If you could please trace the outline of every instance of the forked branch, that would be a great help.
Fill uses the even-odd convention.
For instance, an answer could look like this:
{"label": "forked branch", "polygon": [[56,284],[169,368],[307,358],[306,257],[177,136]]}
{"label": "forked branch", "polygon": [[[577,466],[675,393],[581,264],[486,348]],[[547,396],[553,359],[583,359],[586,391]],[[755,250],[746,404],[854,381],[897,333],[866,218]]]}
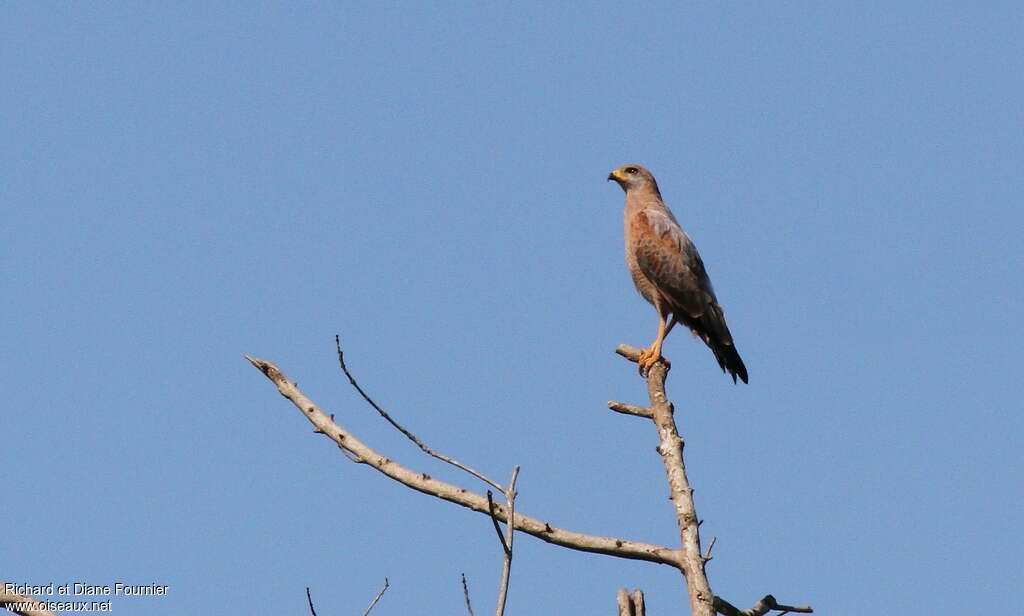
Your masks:
{"label": "forked branch", "polygon": [[433,478],[425,473],[412,470],[375,451],[350,432],[343,428],[310,399],[270,361],[247,357],[277,388],[280,394],[292,402],[313,425],[315,432],[325,435],[354,461],[365,464],[407,487],[480,513],[493,516],[505,523],[513,522],[511,528],[538,538],[546,542],[576,550],[668,565],[678,568],[682,556],[681,551],[662,546],[611,537],[592,535],[561,529],[541,520],[517,512],[510,516],[510,507],[495,503],[492,513],[485,495]]}
{"label": "forked branch", "polygon": [[[809,606],[797,607],[779,605],[769,594],[748,611],[740,610],[721,598],[713,595],[705,571],[705,565],[710,559],[714,540],[706,553],[702,553],[699,531],[700,522],[697,516],[693,499],[693,491],[688,482],[683,454],[684,442],[678,431],[672,403],[668,400],[665,390],[665,381],[668,369],[665,363],[657,362],[648,372],[646,376],[650,407],[639,407],[618,402],[609,402],[609,407],[617,412],[651,418],[657,427],[659,439],[658,453],[662,458],[670,490],[670,495],[675,511],[682,547],[682,557],[678,566],[685,577],[693,616],[712,616],[717,613],[727,616],[762,616],[772,610],[809,613],[813,611]],[[621,344],[615,352],[636,363],[640,356],[640,349]]]}
{"label": "forked branch", "polygon": [[[658,431],[659,443],[657,450],[662,459],[676,516],[683,554],[679,567],[685,578],[693,616],[710,616],[714,614],[713,595],[704,570],[698,527],[698,520],[693,500],[693,491],[688,482],[683,455],[684,442],[678,431],[673,414],[674,410],[665,393],[665,382],[667,368],[664,362],[658,362],[648,370],[646,379],[650,405],[651,417]],[[621,344],[615,352],[636,363],[640,356],[640,350]]]}
{"label": "forked branch", "polygon": [[[693,616],[763,616],[771,611],[813,613],[811,606],[792,606],[780,604],[768,594],[749,609],[743,610],[712,594],[704,569],[711,556],[711,549],[701,554],[699,526],[683,458],[684,441],[679,434],[674,417],[674,410],[665,393],[666,364],[659,362],[648,371],[647,384],[650,406],[645,407],[609,401],[609,408],[618,412],[651,419],[658,429],[659,441],[658,452],[662,458],[675,512],[682,546],[681,550],[616,538],[591,535],[556,528],[545,522],[516,512],[514,502],[518,466],[514,471],[508,487],[502,486],[471,468],[431,449],[411,432],[397,422],[362,390],[347,368],[338,342],[339,364],[352,385],[379,414],[426,453],[464,471],[502,492],[507,500],[504,506],[494,503],[489,491],[486,496],[409,469],[378,453],[335,422],[333,415],[327,415],[271,362],[249,357],[249,361],[274,383],[280,394],[290,400],[314,426],[314,432],[329,437],[350,460],[369,466],[407,487],[489,516],[493,522],[505,555],[497,614],[503,613],[511,563],[514,532],[519,530],[549,543],[577,550],[669,565],[680,570],[685,577]],[[621,593],[619,605],[638,616],[643,613],[642,593],[624,597]],[[616,352],[634,362],[638,361],[640,350],[622,344]],[[463,588],[468,612],[472,615],[467,584],[463,575]],[[51,616],[48,611],[20,612],[29,616]],[[366,611],[371,610],[387,588],[388,581]],[[507,536],[501,532],[499,521],[507,525]],[[0,606],[5,606],[4,596],[0,593]]]}
{"label": "forked branch", "polygon": [[618,616],[646,616],[644,596],[642,591],[637,587],[630,595],[624,588],[618,590],[617,597]]}

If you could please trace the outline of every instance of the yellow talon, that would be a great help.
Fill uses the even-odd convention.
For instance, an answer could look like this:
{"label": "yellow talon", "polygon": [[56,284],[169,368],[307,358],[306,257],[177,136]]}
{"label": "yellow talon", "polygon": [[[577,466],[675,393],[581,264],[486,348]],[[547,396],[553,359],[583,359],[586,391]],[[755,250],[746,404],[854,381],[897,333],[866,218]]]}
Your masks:
{"label": "yellow talon", "polygon": [[653,348],[648,348],[641,351],[640,356],[638,359],[638,366],[640,375],[646,377],[647,374],[651,367],[661,359],[660,353],[656,353]]}

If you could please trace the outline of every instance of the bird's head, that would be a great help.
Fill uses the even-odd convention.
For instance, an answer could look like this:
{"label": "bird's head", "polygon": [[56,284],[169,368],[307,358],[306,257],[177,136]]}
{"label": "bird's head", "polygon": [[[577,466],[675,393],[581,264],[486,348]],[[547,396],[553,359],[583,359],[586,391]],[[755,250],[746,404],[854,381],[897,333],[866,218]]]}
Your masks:
{"label": "bird's head", "polygon": [[612,171],[608,177],[608,181],[616,181],[625,192],[637,189],[646,188],[651,188],[656,192],[658,191],[657,184],[654,177],[647,169],[640,165],[636,164],[626,164]]}

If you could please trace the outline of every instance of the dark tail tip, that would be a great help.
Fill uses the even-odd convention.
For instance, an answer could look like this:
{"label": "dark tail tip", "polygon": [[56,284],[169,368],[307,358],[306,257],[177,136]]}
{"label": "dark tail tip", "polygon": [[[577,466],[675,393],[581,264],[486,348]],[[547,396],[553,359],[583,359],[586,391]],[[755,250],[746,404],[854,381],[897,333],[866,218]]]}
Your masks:
{"label": "dark tail tip", "polygon": [[737,375],[744,384],[748,384],[748,374],[744,364],[743,364],[741,359],[738,364],[738,365],[732,373],[734,383],[736,383]]}
{"label": "dark tail tip", "polygon": [[733,345],[722,345],[715,353],[722,369],[730,375],[736,384],[737,378],[748,385],[748,373],[744,363]]}

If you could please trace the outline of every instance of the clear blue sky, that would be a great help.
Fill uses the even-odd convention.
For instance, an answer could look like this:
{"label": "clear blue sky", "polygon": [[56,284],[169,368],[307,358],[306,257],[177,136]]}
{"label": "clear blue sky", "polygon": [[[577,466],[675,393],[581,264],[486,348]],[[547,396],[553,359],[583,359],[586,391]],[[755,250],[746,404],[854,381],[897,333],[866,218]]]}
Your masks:
{"label": "clear blue sky", "polygon": [[[674,545],[677,535],[650,424],[605,411],[606,400],[644,401],[643,381],[612,351],[618,343],[649,344],[656,314],[632,289],[622,258],[621,191],[605,175],[624,161],[647,164],[704,257],[750,373],[750,386],[733,386],[702,345],[680,330],[664,347],[705,538],[718,537],[709,573],[714,591],[745,606],[766,592],[825,613],[977,613],[1019,601],[1022,572],[1022,261],[1024,125],[1024,12],[1016,2],[965,8],[946,3],[738,4],[435,6],[404,4],[22,4],[0,8],[2,264],[2,475],[0,576],[23,582],[168,583],[168,598],[115,601],[117,613],[159,615],[218,609],[240,614],[303,613],[307,584],[322,614],[359,614],[387,575],[392,583],[378,614],[461,614],[460,572],[469,578],[478,614],[491,611],[502,557],[488,519],[407,490],[340,456],[241,356],[246,353],[274,360],[312,397],[373,446],[416,469],[478,488],[426,459],[360,402],[337,371],[332,336],[340,332],[354,372],[377,398],[430,444],[501,478],[520,463],[520,510],[573,529]],[[665,567],[568,552],[523,536],[518,545],[508,614],[609,614],[619,585],[645,588],[652,614],[676,613],[686,597],[678,573]]]}

